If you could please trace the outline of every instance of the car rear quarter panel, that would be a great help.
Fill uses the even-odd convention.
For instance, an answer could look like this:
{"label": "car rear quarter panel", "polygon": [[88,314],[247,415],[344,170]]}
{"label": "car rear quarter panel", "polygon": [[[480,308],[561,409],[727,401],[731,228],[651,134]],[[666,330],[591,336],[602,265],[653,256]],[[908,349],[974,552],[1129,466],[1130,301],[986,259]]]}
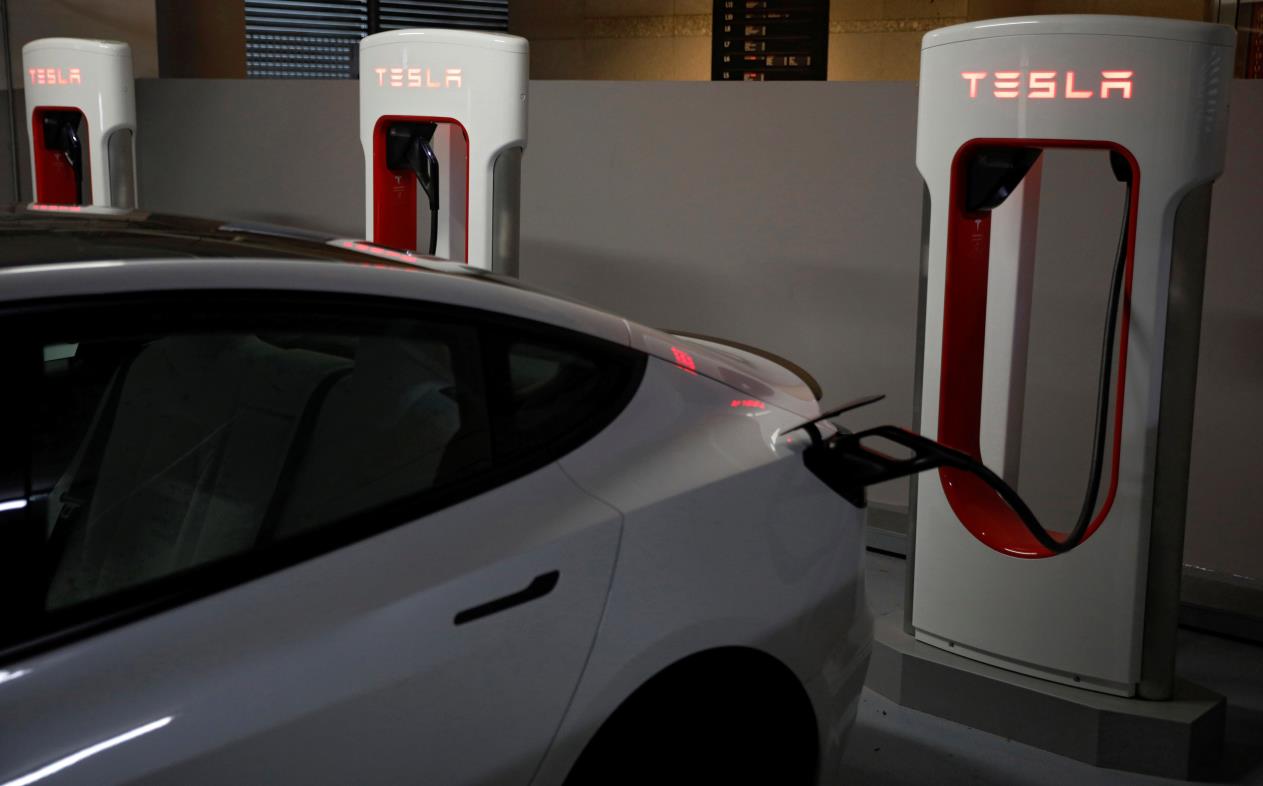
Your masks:
{"label": "car rear quarter panel", "polygon": [[799,454],[805,434],[781,435],[803,418],[770,405],[750,407],[736,390],[673,364],[651,357],[641,388],[624,413],[594,440],[562,460],[560,465],[586,490],[624,513],[625,524],[611,592],[593,652],[559,737],[535,783],[560,783],[590,736],[627,696],[654,674],[689,654],[721,646],[748,646],[769,653],[787,665],[807,688],[816,710],[826,768],[833,759],[851,717],[871,638],[871,623],[863,591],[863,513],[839,498],[806,470]]}

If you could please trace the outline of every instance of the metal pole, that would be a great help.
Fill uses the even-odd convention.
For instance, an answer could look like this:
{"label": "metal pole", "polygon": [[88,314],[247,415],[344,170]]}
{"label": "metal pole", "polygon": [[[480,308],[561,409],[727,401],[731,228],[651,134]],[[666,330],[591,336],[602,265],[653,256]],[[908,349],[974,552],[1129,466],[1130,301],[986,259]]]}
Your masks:
{"label": "metal pole", "polygon": [[3,52],[8,99],[10,134],[10,155],[13,186],[13,201],[18,203],[22,200],[20,187],[17,113],[16,98],[17,86],[14,82],[10,49],[10,31],[7,0],[0,0],[0,48]]}

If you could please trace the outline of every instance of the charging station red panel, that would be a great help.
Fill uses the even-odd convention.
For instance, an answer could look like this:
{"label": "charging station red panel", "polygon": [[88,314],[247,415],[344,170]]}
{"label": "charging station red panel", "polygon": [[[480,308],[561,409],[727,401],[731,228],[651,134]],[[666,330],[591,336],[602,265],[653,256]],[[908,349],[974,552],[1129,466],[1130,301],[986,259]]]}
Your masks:
{"label": "charging station red panel", "polygon": [[[1116,152],[1126,159],[1132,171],[1132,184],[1126,232],[1126,255],[1117,356],[1109,482],[1103,503],[1088,527],[1085,539],[1097,530],[1109,512],[1117,491],[1130,317],[1130,296],[1134,262],[1140,176],[1139,165],[1130,151],[1115,142],[1049,139],[974,139],[962,146],[953,159],[948,223],[943,334],[939,403],[939,442],[968,454],[981,463],[980,434],[990,246],[991,212],[969,212],[964,207],[965,170],[971,154],[983,148],[1017,147],[1046,149],[1059,148],[1097,149]],[[1056,555],[1036,540],[1015,511],[976,475],[946,467],[938,470],[945,495],[958,520],[980,541],[994,550],[1021,558],[1042,558]]]}
{"label": "charging station red panel", "polygon": [[[386,142],[386,131],[392,124],[400,122],[425,122],[455,125],[463,135],[466,150],[469,144],[469,135],[463,124],[453,118],[389,115],[378,117],[373,132],[372,222],[373,242],[379,245],[414,251],[418,250],[417,187],[413,173],[407,170],[393,170],[387,165]],[[469,215],[469,191],[466,187],[464,214]],[[468,248],[469,225],[465,220],[465,248]],[[466,155],[466,184],[469,177],[469,159]]]}
{"label": "charging station red panel", "polygon": [[[74,113],[79,116],[84,138],[88,136],[86,119],[81,111],[74,107],[43,106],[33,109],[31,134],[34,163],[34,193],[37,202],[48,204],[73,205],[78,204],[78,175],[61,150],[46,145],[44,130],[44,117],[51,113]],[[84,182],[83,194],[91,194],[90,182]],[[85,180],[90,180],[90,176],[85,173]]]}

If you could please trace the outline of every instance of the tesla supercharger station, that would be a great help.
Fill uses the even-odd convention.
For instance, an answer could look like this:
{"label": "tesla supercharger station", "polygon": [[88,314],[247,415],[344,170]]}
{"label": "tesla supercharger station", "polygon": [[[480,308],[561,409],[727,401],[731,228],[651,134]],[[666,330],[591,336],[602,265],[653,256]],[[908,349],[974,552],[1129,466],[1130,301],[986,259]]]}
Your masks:
{"label": "tesla supercharger station", "polygon": [[976,477],[948,466],[918,477],[913,490],[915,525],[909,626],[918,640],[1008,670],[1113,694],[1161,699],[1170,696],[1211,181],[1223,170],[1234,35],[1225,26],[1168,20],[1103,16],[1050,16],[994,20],[934,30],[923,41],[916,158],[927,188],[923,273],[924,327],[917,430],[981,461],[1015,487],[1025,374],[1041,158],[1052,149],[1097,150],[1118,181],[1123,218],[1117,252],[1103,254],[1101,276],[1110,292],[1100,380],[1091,478],[1066,492],[1085,495],[1079,522],[1045,522],[1042,537]]}
{"label": "tesla supercharger station", "polygon": [[517,275],[521,162],[526,142],[528,43],[524,38],[502,34],[433,29],[408,29],[373,34],[360,43],[360,129],[366,172],[366,238],[378,244],[427,253],[507,275]]}
{"label": "tesla supercharger station", "polygon": [[67,38],[48,38],[28,42],[23,48],[23,67],[35,202],[51,205],[89,205],[130,208],[137,204],[135,157],[136,118],[131,50],[125,42]]}

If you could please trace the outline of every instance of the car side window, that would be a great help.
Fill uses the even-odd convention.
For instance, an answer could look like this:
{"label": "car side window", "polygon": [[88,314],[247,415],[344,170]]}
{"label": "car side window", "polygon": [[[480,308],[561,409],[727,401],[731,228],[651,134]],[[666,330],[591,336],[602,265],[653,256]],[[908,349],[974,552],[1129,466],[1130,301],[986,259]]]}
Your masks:
{"label": "car side window", "polygon": [[492,444],[478,326],[457,320],[397,316],[341,318],[301,313],[291,315],[203,317],[190,325],[177,314],[146,320],[143,329],[101,328],[102,323],[55,331],[40,342],[42,365],[35,380],[28,521],[42,530],[40,585],[28,593],[27,620],[54,617],[207,570],[235,559],[284,552],[289,544],[309,542],[348,521],[362,529],[374,513],[414,502],[385,517],[399,524],[441,503],[443,494],[469,486],[493,471]]}
{"label": "car side window", "polygon": [[507,369],[507,399],[497,414],[497,450],[502,454],[531,456],[547,450],[559,457],[584,439],[594,435],[609,418],[610,408],[619,409],[633,385],[628,382],[636,376],[626,353],[594,342],[553,335],[523,335],[519,333],[505,340],[501,349]]}
{"label": "car side window", "polygon": [[26,498],[0,500],[0,595],[0,658],[11,657],[177,605],[353,543],[494,488],[554,461],[596,434],[622,410],[639,385],[645,362],[641,353],[581,334],[468,308],[377,298],[290,293],[170,293],[95,299],[63,305],[37,305],[0,316],[0,328],[19,342],[8,347],[9,386],[0,391],[31,413],[0,453],[0,482],[25,477]]}

